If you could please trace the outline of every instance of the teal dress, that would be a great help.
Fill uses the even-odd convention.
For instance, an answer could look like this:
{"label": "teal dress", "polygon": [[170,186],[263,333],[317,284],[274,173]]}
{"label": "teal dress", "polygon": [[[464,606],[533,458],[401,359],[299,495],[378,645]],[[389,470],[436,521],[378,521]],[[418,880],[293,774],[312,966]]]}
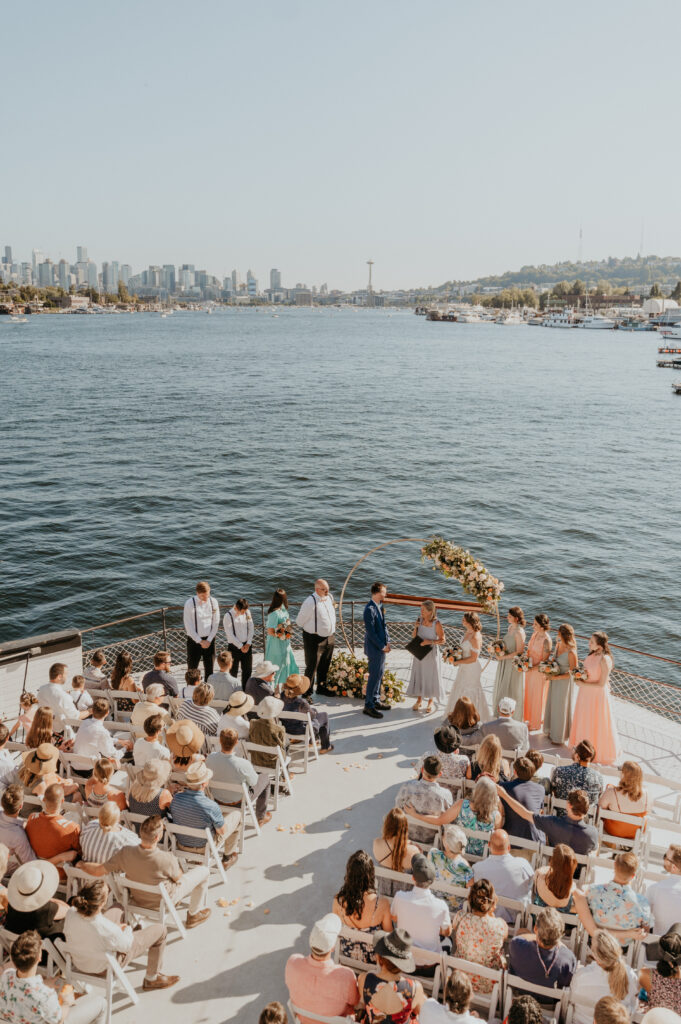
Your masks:
{"label": "teal dress", "polygon": [[[560,745],[567,743],[572,724],[573,680],[571,675],[564,679],[555,679],[549,676],[549,685],[544,717],[544,727],[547,734],[553,743]],[[569,672],[569,649],[554,657],[560,668],[561,674]]]}
{"label": "teal dress", "polygon": [[[282,687],[289,675],[299,673],[299,669],[292,651],[290,641],[268,634],[266,640],[265,659],[279,666],[274,682],[275,687]],[[268,614],[266,625],[268,629],[276,629],[279,625],[284,624],[290,619],[288,609],[281,607]]]}
{"label": "teal dress", "polygon": [[[516,701],[516,706],[512,717],[519,721],[523,722],[524,706],[524,674],[517,671],[512,659],[497,662],[493,699],[493,707],[492,711],[493,717],[497,717],[499,701],[505,697],[510,697]],[[517,644],[519,630],[510,627],[503,639],[508,650],[514,649]]]}

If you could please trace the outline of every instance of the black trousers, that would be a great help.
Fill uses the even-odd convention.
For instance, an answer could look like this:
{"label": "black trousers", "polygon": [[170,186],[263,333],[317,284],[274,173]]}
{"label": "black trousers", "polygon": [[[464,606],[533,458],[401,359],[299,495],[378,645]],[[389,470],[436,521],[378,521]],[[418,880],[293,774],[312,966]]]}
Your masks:
{"label": "black trousers", "polygon": [[188,636],[187,639],[187,665],[188,669],[196,669],[202,661],[204,670],[204,681],[214,672],[215,647],[215,641],[213,640],[208,648],[204,648],[198,643]]}
{"label": "black trousers", "polygon": [[334,649],[335,639],[333,635],[324,638],[317,634],[309,633],[303,630],[303,642],[305,658],[305,674],[310,680],[310,689],[306,692],[311,693],[314,689],[315,677],[318,688],[325,685]]}
{"label": "black trousers", "polygon": [[239,669],[241,669],[242,688],[246,684],[252,673],[252,664],[253,660],[252,647],[245,653],[238,647],[230,643],[228,649],[233,658],[233,663],[231,673],[233,676],[238,678]]}

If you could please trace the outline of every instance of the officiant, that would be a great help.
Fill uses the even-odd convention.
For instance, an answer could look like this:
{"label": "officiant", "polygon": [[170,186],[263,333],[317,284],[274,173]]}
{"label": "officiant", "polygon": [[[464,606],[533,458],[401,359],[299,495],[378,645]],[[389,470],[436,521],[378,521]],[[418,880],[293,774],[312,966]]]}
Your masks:
{"label": "officiant", "polygon": [[433,601],[427,600],[420,605],[420,614],[414,625],[412,639],[406,648],[412,653],[412,663],[410,679],[406,695],[417,697],[412,711],[416,712],[421,711],[423,700],[427,699],[426,714],[434,711],[433,703],[445,704],[445,697],[442,680],[442,659],[438,648],[445,643],[444,629],[437,616],[437,610]]}

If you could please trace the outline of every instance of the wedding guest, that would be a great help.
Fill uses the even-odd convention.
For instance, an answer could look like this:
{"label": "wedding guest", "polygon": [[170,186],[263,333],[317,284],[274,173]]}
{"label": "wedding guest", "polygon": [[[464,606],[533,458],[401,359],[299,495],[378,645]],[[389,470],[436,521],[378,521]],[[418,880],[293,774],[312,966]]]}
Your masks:
{"label": "wedding guest", "polygon": [[163,758],[170,759],[170,752],[163,742],[163,718],[159,713],[146,718],[143,725],[144,735],[135,741],[133,749],[133,761],[136,768],[141,768],[149,760],[153,758]]}
{"label": "wedding guest", "polygon": [[[277,719],[283,708],[283,701],[273,696],[267,696],[257,705],[255,718],[251,720],[250,725],[249,738],[252,743],[274,748],[279,747],[285,754],[288,743],[284,727]],[[275,754],[254,751],[250,754],[253,765],[268,768],[275,768],[277,761]]]}
{"label": "wedding guest", "polygon": [[268,611],[266,622],[266,640],[265,659],[279,666],[275,676],[275,689],[279,690],[289,675],[298,673],[299,669],[292,651],[291,642],[284,634],[286,630],[290,628],[290,619],[287,593],[283,588],[278,588],[274,593]]}
{"label": "wedding guest", "polygon": [[278,675],[280,666],[267,660],[265,660],[255,667],[253,674],[247,682],[244,688],[246,694],[252,698],[256,707],[265,697],[272,696],[276,696],[279,688],[275,683],[275,679]]}
{"label": "wedding guest", "polygon": [[[473,865],[472,871],[474,880],[486,879],[493,884],[497,896],[523,901],[530,893],[534,872],[526,859],[512,856],[509,834],[504,829],[495,829],[490,836],[488,856]],[[513,923],[515,916],[514,912],[502,906],[497,906],[496,914],[509,923]]]}
{"label": "wedding guest", "polygon": [[573,913],[572,906],[576,883],[574,878],[578,862],[572,849],[564,843],[559,843],[554,847],[549,863],[537,869],[534,876],[533,904],[541,906],[549,906],[565,913]]}
{"label": "wedding guest", "polygon": [[573,977],[571,999],[574,1009],[573,1018],[574,1024],[592,1024],[594,1007],[600,998],[610,995],[623,1004],[631,1016],[637,1007],[638,979],[635,971],[624,962],[622,947],[606,930],[596,930],[591,943],[592,963],[578,967]]}
{"label": "wedding guest", "polygon": [[242,688],[251,676],[252,666],[252,646],[254,635],[254,625],[248,601],[241,597],[224,616],[223,623],[228,645],[228,650],[232,657],[232,674],[237,680],[240,672]]}
{"label": "wedding guest", "polygon": [[503,750],[516,752],[520,755],[526,754],[530,746],[528,727],[524,722],[515,720],[516,702],[512,697],[503,697],[498,704],[498,717],[483,724],[481,730],[484,736],[494,735],[498,737]]}
{"label": "wedding guest", "polygon": [[109,682],[108,688],[115,690],[119,690],[124,677],[133,673],[133,659],[129,652],[125,651],[120,651],[116,658]]}
{"label": "wedding guest", "polygon": [[215,695],[214,699],[222,701],[228,701],[233,692],[240,688],[238,680],[231,670],[233,666],[233,656],[230,650],[219,651],[217,658],[218,671],[212,673],[207,681],[208,685],[212,686]]}
{"label": "wedding guest", "polygon": [[67,666],[62,663],[54,663],[49,670],[49,682],[38,690],[38,699],[42,706],[50,707],[54,716],[54,722],[53,729],[58,746],[65,740],[73,738],[73,730],[66,725],[66,720],[84,719],[89,716],[89,710],[78,711],[69,694],[65,692],[64,686],[66,677]]}
{"label": "wedding guest", "polygon": [[9,731],[8,738],[11,738],[20,728],[27,735],[33,723],[34,718],[39,706],[37,697],[31,691],[25,691],[20,695],[19,702],[19,715],[16,722]]}
{"label": "wedding guest", "polygon": [[219,721],[217,728],[221,731],[226,728],[234,729],[237,733],[240,740],[248,739],[250,731],[250,721],[246,716],[254,709],[255,703],[252,697],[242,691],[236,691],[230,698],[224,714]]}
{"label": "wedding guest", "polygon": [[135,734],[139,736],[147,718],[157,715],[161,716],[163,727],[169,726],[172,720],[169,712],[162,707],[163,702],[166,698],[166,692],[163,683],[152,683],[146,690],[144,700],[140,700],[136,705],[132,713],[130,723]]}
{"label": "wedding guest", "polygon": [[[235,729],[225,728],[219,734],[220,750],[211,752],[206,759],[206,765],[213,773],[214,783],[236,784],[240,786],[244,784],[248,787],[250,797],[253,801],[258,824],[262,826],[271,820],[272,814],[266,809],[270,790],[270,775],[266,772],[257,773],[250,760],[236,755],[235,750],[239,738]],[[241,799],[231,802],[223,796],[222,800],[218,799],[219,794],[215,794],[218,803],[230,806],[241,806]]]}
{"label": "wedding guest", "polygon": [[[631,1024],[631,1020],[628,1012],[623,1004],[611,996],[605,996],[598,1000],[594,1008],[593,1017],[593,1024]],[[664,1024],[659,1021],[654,1022],[651,1020],[648,1024]],[[642,1018],[645,1022],[647,1014]]]}
{"label": "wedding guest", "polygon": [[22,786],[18,784],[10,784],[0,798],[0,842],[9,852],[13,860],[13,865],[17,862],[21,864],[36,859],[25,831],[26,820],[20,816],[24,802],[24,791]]}
{"label": "wedding guest", "polygon": [[502,756],[502,748],[500,740],[496,735],[492,734],[485,737],[471,761],[466,777],[471,780],[476,781],[479,777],[484,776],[489,778],[496,782],[510,782],[511,772],[509,764]]}
{"label": "wedding guest", "polygon": [[533,632],[527,646],[527,653],[529,668],[525,675],[524,690],[525,688],[524,718],[530,731],[536,731],[542,728],[549,683],[546,675],[537,671],[537,667],[540,663],[549,659],[552,647],[552,639],[548,631],[550,623],[549,618],[545,613],[540,613],[534,617]]}
{"label": "wedding guest", "polygon": [[[518,721],[522,722],[523,716],[523,673],[517,671],[512,660],[516,657],[522,655],[525,645],[525,618],[522,609],[517,606],[510,608],[507,616],[508,628],[503,640],[506,653],[497,655],[497,666],[492,705],[497,709],[502,698],[509,697],[515,701],[514,716]],[[489,653],[493,653],[491,644]]]}
{"label": "wedding guest", "polygon": [[387,592],[386,586],[380,582],[375,582],[371,588],[371,598],[364,608],[363,617],[365,630],[364,651],[367,657],[369,674],[367,683],[363,713],[369,717],[381,719],[384,711],[390,710],[390,705],[380,701],[380,691],[385,667],[386,655],[390,650],[390,639],[385,620],[384,603]]}
{"label": "wedding guest", "polygon": [[[301,1010],[322,1016],[344,1016],[353,1012],[359,1000],[358,986],[351,968],[333,962],[333,955],[342,924],[337,914],[327,914],[315,923],[310,934],[310,956],[293,953],[288,959],[285,968],[285,982],[288,989],[291,1003]],[[299,1019],[302,1024],[315,1024],[301,1012]]]}
{"label": "wedding guest", "polygon": [[423,853],[420,852],[413,857],[411,868],[413,887],[408,890],[399,890],[393,897],[390,911],[395,927],[408,933],[417,947],[437,953],[451,948],[451,943],[442,943],[451,936],[452,929],[449,908],[446,902],[433,894],[430,890],[436,878],[435,868]]}
{"label": "wedding guest", "polygon": [[92,652],[89,663],[84,669],[85,685],[88,690],[105,690],[109,688],[109,681],[104,671],[104,667],[106,664],[106,657],[103,651],[99,649]]}
{"label": "wedding guest", "polygon": [[5,748],[10,736],[10,731],[4,723],[0,722],[0,792],[8,786],[18,780],[18,772],[16,762],[13,753]]}
{"label": "wedding guest", "polygon": [[177,681],[170,671],[170,667],[172,662],[171,654],[167,651],[160,651],[153,655],[154,668],[145,674],[141,681],[142,688],[147,694],[151,685],[163,685],[165,696],[172,697],[179,697],[179,689]]}
{"label": "wedding guest", "polygon": [[640,828],[645,829],[646,819],[649,807],[649,793],[643,785],[643,772],[640,765],[632,761],[626,761],[622,763],[620,779],[617,786],[608,785],[601,797],[598,805],[601,810],[607,810],[641,819],[639,824],[620,822],[603,818],[603,829],[605,834],[621,838],[635,839]]}
{"label": "wedding guest", "polygon": [[[438,781],[442,771],[442,763],[438,757],[433,756],[425,759],[419,778],[403,783],[399,790],[395,799],[395,805],[416,817],[423,815],[423,820],[430,820],[429,816],[434,816],[432,824],[441,824],[441,820],[435,820],[435,816],[439,816],[452,806],[452,796],[449,790],[441,786]],[[433,830],[410,825],[410,836],[417,842],[430,842],[433,838]],[[447,818],[448,823],[454,818]]]}
{"label": "wedding guest", "polygon": [[25,751],[22,755],[22,766],[18,772],[21,784],[33,795],[43,799],[47,789],[53,785],[62,786],[65,793],[73,797],[73,802],[82,802],[77,782],[61,778],[57,771],[59,756],[59,751],[53,744],[43,743],[34,750]]}
{"label": "wedding guest", "polygon": [[373,857],[379,865],[398,872],[405,872],[410,870],[411,862],[414,855],[420,852],[419,847],[413,842],[409,840],[408,831],[408,821],[406,815],[402,809],[397,807],[390,810],[384,818],[381,837],[373,841]]}
{"label": "wedding guest", "polygon": [[73,675],[71,683],[70,696],[79,712],[85,710],[91,710],[93,705],[93,697],[85,690],[85,677],[82,675]]}
{"label": "wedding guest", "polygon": [[209,706],[215,697],[212,685],[203,682],[195,687],[191,699],[185,699],[179,709],[178,714],[180,718],[194,721],[206,736],[216,736],[218,723],[220,717],[215,709]]}
{"label": "wedding guest", "polygon": [[[502,787],[517,801],[534,814],[542,813],[545,797],[545,791],[543,786],[537,782],[533,781],[534,773],[534,764],[526,757],[520,757],[515,760],[513,768],[514,778],[509,782],[501,783]],[[520,817],[515,813],[510,805],[506,805],[505,814],[505,829],[510,835],[540,843],[541,835],[534,822]],[[524,856],[525,852],[532,853],[529,851],[520,851]]]}
{"label": "wedding guest", "polygon": [[420,1011],[419,1020],[420,1024],[478,1024],[480,1017],[469,1012],[473,991],[470,977],[462,971],[453,970],[448,977],[444,991],[444,1005],[440,1004],[435,998],[427,998]]}
{"label": "wedding guest", "polygon": [[508,1015],[504,1024],[543,1024],[544,1019],[541,1007],[535,999],[529,995],[518,995],[513,998]]}
{"label": "wedding guest", "polygon": [[[558,674],[549,676],[549,686],[544,715],[544,731],[554,744],[562,745],[566,743],[571,732],[572,721],[573,673],[578,663],[577,645],[573,627],[568,624],[561,624],[558,629],[555,656],[559,669]],[[586,735],[582,734],[573,745]]]}
{"label": "wedding guest", "polygon": [[426,998],[420,981],[404,976],[415,971],[415,964],[411,950],[413,942],[409,933],[402,929],[395,928],[391,933],[382,935],[375,940],[374,949],[377,965],[373,971],[360,975],[358,981],[359,995],[364,1008],[358,1011],[357,1018],[362,1024],[371,1024],[377,1020],[385,1024],[395,1024],[418,1019],[420,1009]]}
{"label": "wedding guest", "polygon": [[[677,923],[657,940],[655,953],[659,959],[655,968],[645,968],[639,972],[639,981],[642,988],[648,994],[648,1008],[664,1007],[681,1015],[681,924]],[[652,957],[649,951],[648,958]]]}
{"label": "wedding guest", "polygon": [[137,773],[131,784],[128,796],[128,809],[132,814],[141,815],[145,817],[166,816],[172,800],[172,795],[169,790],[165,788],[171,773],[171,765],[168,759],[153,758],[145,762],[144,766]]}
{"label": "wedding guest", "polygon": [[[333,751],[334,747],[330,742],[330,734],[328,714],[324,711],[311,707],[307,700],[301,694],[310,692],[311,687],[309,679],[298,674],[293,674],[288,677],[283,687],[282,696],[284,704],[283,711],[288,712],[310,714],[314,732],[320,744],[320,752],[326,754]],[[304,736],[306,728],[306,723],[302,721],[284,719],[284,726],[289,736]]]}
{"label": "wedding guest", "polygon": [[341,888],[334,898],[332,910],[341,920],[344,927],[364,932],[367,936],[367,942],[340,937],[340,955],[373,964],[376,962],[373,952],[373,935],[380,931],[391,932],[392,925],[389,899],[377,894],[374,864],[365,851],[359,850],[352,854],[347,861],[344,881]]}
{"label": "wedding guest", "polygon": [[466,727],[459,721],[451,720],[451,714],[455,713],[460,701],[465,700],[467,706],[472,706],[476,711],[477,719],[476,726],[481,720],[486,721],[491,717],[486,697],[481,684],[482,667],[479,658],[482,647],[482,626],[478,613],[470,611],[463,614],[462,621],[465,631],[461,643],[463,656],[457,663],[457,671],[447,703],[447,710],[451,723],[463,731]]}
{"label": "wedding guest", "polygon": [[115,698],[115,707],[118,712],[131,713],[139,702],[140,698],[145,694],[140,683],[136,683],[131,673],[123,676],[118,685],[118,691],[127,691],[136,696],[129,698]]}
{"label": "wedding guest", "polygon": [[474,703],[469,697],[464,696],[457,699],[452,709],[447,715],[446,720],[449,724],[458,729],[461,737],[460,753],[464,754],[470,758],[474,755],[476,748],[482,743],[483,737],[480,726],[480,715]]}
{"label": "wedding guest", "polygon": [[[55,783],[47,787],[43,797],[43,811],[29,815],[26,825],[26,833],[32,848],[38,858],[58,865],[75,860],[79,849],[80,826],[75,822],[63,816],[64,794],[64,787]],[[66,881],[66,875],[60,867],[60,879]]]}
{"label": "wedding guest", "polygon": [[197,668],[202,661],[205,681],[212,674],[215,655],[215,641],[220,621],[218,601],[210,595],[210,586],[206,581],[200,581],[196,586],[196,595],[185,602],[184,609],[184,627],[187,637],[187,665],[188,669]]}
{"label": "wedding guest", "polygon": [[[577,966],[577,960],[573,952],[561,940],[565,927],[556,909],[545,907],[537,915],[533,934],[519,934],[511,939],[509,945],[509,958],[510,972],[531,984],[549,988],[563,989],[569,986]],[[545,1002],[540,996],[539,1003]]]}
{"label": "wedding guest", "polygon": [[272,1001],[264,1007],[259,1016],[258,1024],[289,1024],[289,1018],[286,1010],[282,1003],[278,1001]]}
{"label": "wedding guest", "polygon": [[120,824],[121,811],[119,806],[111,801],[107,801],[101,806],[98,818],[89,820],[82,830],[80,836],[80,847],[84,861],[101,862],[106,861],[119,849],[127,845],[138,845],[140,841],[136,833],[126,828]]}
{"label": "wedding guest", "polygon": [[[200,753],[205,744],[205,736],[195,723],[187,719],[181,719],[173,722],[166,732],[166,742],[171,754],[171,768],[173,773],[180,772],[185,773],[190,764],[203,759]],[[159,753],[153,756],[158,757]]]}
{"label": "wedding guest", "polygon": [[547,845],[554,847],[561,843],[568,845],[580,856],[589,854],[598,849],[599,841],[598,830],[585,820],[589,810],[589,801],[585,792],[576,790],[567,795],[567,813],[563,816],[534,813],[515,800],[499,785],[497,790],[504,803],[512,808],[516,814],[528,821],[533,821],[538,830],[545,834]]}
{"label": "wedding guest", "polygon": [[[436,871],[436,881],[451,885],[463,887],[468,885],[473,877],[473,870],[462,854],[467,845],[467,835],[460,825],[448,824],[442,829],[441,838],[442,849],[431,848],[428,853],[428,858]],[[456,910],[461,909],[457,902]]]}
{"label": "wedding guest", "polygon": [[91,758],[109,757],[119,768],[121,757],[133,747],[132,740],[114,738],[113,734],[103,725],[110,712],[109,702],[103,698],[97,698],[92,705],[92,717],[82,724],[78,730],[73,743],[73,754],[72,771],[82,777],[89,777],[92,771]]}
{"label": "wedding guest", "polygon": [[336,613],[328,582],[321,578],[316,580],[313,594],[306,598],[301,606],[296,622],[301,627],[305,657],[305,675],[310,681],[309,691],[304,696],[313,694],[315,683],[319,692],[324,692],[335,645]]}
{"label": "wedding guest", "polygon": [[[452,923],[455,940],[454,956],[497,970],[503,967],[503,947],[508,935],[508,925],[506,921],[496,916],[497,899],[493,884],[484,879],[473,882],[469,892],[468,908],[460,911],[454,916]],[[493,981],[473,974],[471,978],[473,990],[480,993],[488,993],[492,991]]]}
{"label": "wedding guest", "polygon": [[635,891],[631,885],[638,868],[638,858],[631,852],[617,854],[614,859],[613,880],[606,883],[589,885],[583,890],[576,890],[574,898],[576,910],[586,931],[592,936],[598,928],[606,929],[625,946],[629,940],[642,937],[641,932],[647,933],[651,918],[650,906],[645,896]]}
{"label": "wedding guest", "polygon": [[85,805],[90,806],[101,806],[107,802],[113,802],[122,810],[126,810],[127,804],[125,794],[111,784],[116,767],[114,761],[108,758],[101,758],[95,763],[92,775],[85,783]]}
{"label": "wedding guest", "polygon": [[[494,783],[484,776],[478,780],[470,798],[466,797],[458,800],[439,813],[421,812],[408,803],[403,806],[407,814],[434,825],[457,824],[468,830],[491,833],[502,824],[502,817]],[[466,853],[470,855],[483,856],[485,845],[484,838],[470,837],[467,844]],[[428,838],[432,838],[432,830]]]}
{"label": "wedding guest", "polygon": [[51,708],[39,706],[36,711],[30,728],[25,738],[25,744],[28,750],[32,750],[45,743],[51,744],[54,733],[54,716]]}
{"label": "wedding guest", "polygon": [[4,927],[8,931],[18,935],[27,931],[36,930],[42,938],[63,935],[63,921],[69,908],[65,902],[55,897],[59,884],[59,871],[55,865],[46,860],[34,860],[18,867],[11,876],[7,887],[8,907]]}
{"label": "wedding guest", "polygon": [[596,751],[596,760],[600,765],[613,765],[619,758],[620,743],[612,711],[609,680],[614,664],[607,634],[603,632],[595,632],[589,640],[589,653],[583,664],[588,677],[586,681],[577,681],[578,692],[570,736],[570,742],[573,746],[582,738],[590,739]]}
{"label": "wedding guest", "polygon": [[439,778],[440,784],[458,792],[461,787],[461,781],[466,777],[470,763],[468,758],[459,752],[460,736],[458,729],[447,724],[443,724],[434,731],[434,741],[437,751],[427,751],[423,756],[422,763],[426,757],[435,756],[439,758],[442,765],[442,772]]}
{"label": "wedding guest", "polygon": [[[667,931],[677,922],[681,921],[681,845],[670,844],[663,857],[663,867],[665,875],[661,880],[649,886],[646,893],[653,916],[653,932],[659,935]],[[0,832],[0,840],[4,841]]]}
{"label": "wedding guest", "polygon": [[553,770],[551,776],[551,789],[554,796],[561,800],[566,800],[569,793],[575,789],[580,789],[584,791],[592,804],[598,801],[604,786],[603,776],[591,766],[596,754],[593,744],[588,740],[582,740],[574,746],[572,753],[572,764],[568,765],[556,766]]}
{"label": "wedding guest", "polygon": [[542,753],[535,749],[531,748],[527,752],[525,756],[532,764],[534,768],[533,780],[543,787],[546,796],[551,795],[551,784],[550,777],[544,772],[544,757]]}
{"label": "wedding guest", "polygon": [[444,629],[437,616],[436,606],[433,601],[427,600],[421,604],[419,618],[415,621],[412,638],[420,638],[422,648],[431,648],[421,660],[416,657],[412,657],[411,673],[406,695],[416,697],[412,710],[416,712],[420,710],[423,699],[427,698],[426,714],[433,712],[433,701],[444,705],[445,698],[442,680],[442,662],[438,648],[445,643]]}
{"label": "wedding guest", "polygon": [[[182,790],[175,792],[171,804],[169,814],[174,824],[179,827],[183,825],[193,829],[202,830],[209,829],[215,838],[222,842],[223,867],[229,867],[236,862],[238,856],[235,851],[241,826],[241,815],[239,811],[233,810],[224,814],[217,802],[205,792],[213,776],[211,771],[203,761],[194,761],[187,766]],[[177,849],[188,852],[197,855],[206,853],[206,838],[185,834],[177,834]]]}
{"label": "wedding guest", "polygon": [[199,668],[189,669],[185,672],[185,684],[179,687],[179,695],[183,700],[192,698],[196,687],[201,681],[201,674]]}

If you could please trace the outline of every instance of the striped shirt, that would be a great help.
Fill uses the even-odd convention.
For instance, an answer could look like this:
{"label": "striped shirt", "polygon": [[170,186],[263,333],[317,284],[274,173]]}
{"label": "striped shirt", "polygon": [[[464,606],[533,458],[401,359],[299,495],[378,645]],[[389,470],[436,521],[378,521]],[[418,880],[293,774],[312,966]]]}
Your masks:
{"label": "striped shirt", "polygon": [[125,846],[140,845],[140,839],[135,833],[125,827],[121,827],[117,830],[104,832],[101,828],[97,819],[92,819],[82,831],[80,839],[83,860],[95,863],[103,863],[109,860],[120,849]]}
{"label": "striped shirt", "polygon": [[[184,790],[174,794],[171,805],[171,811],[173,823],[178,826],[184,825],[194,829],[204,829],[209,826],[215,829],[222,828],[224,823],[223,813],[217,803],[200,790]],[[205,841],[202,837],[186,836],[178,835],[178,840],[184,846],[202,848],[206,846]]]}
{"label": "striped shirt", "polygon": [[178,719],[188,719],[192,721],[200,728],[204,735],[213,736],[217,736],[217,727],[219,719],[218,713],[212,708],[208,706],[200,706],[195,704],[192,699],[186,699],[180,707],[178,714]]}

